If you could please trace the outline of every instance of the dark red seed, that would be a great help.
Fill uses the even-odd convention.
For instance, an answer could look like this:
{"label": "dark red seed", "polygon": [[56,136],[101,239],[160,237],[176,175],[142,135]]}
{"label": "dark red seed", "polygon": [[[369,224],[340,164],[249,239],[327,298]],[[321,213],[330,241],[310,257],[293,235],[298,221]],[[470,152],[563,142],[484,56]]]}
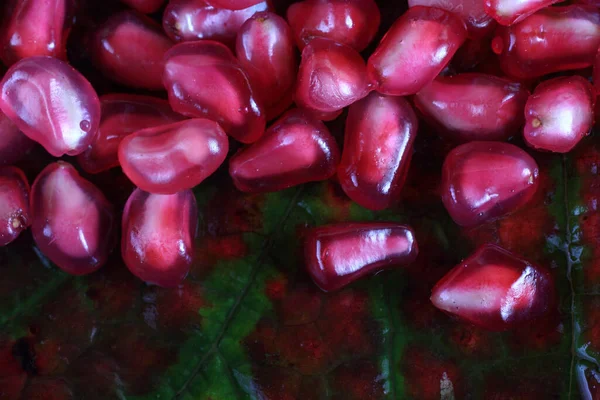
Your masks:
{"label": "dark red seed", "polygon": [[486,13],[494,18],[499,23],[502,25],[512,25],[521,21],[539,10],[547,7],[561,0],[485,0],[484,5]]}
{"label": "dark red seed", "polygon": [[22,231],[28,228],[31,224],[31,219],[29,209],[30,186],[24,173],[20,169],[10,166],[8,167],[0,167],[0,246],[5,246],[17,238]]}
{"label": "dark red seed", "polygon": [[120,0],[129,6],[134,9],[142,13],[146,14],[150,14],[155,12],[159,10],[162,5],[166,0]]}
{"label": "dark red seed", "polygon": [[216,8],[220,8],[234,10],[239,10],[247,8],[252,6],[261,2],[260,0],[207,0],[207,3]]}
{"label": "dark red seed", "polygon": [[16,125],[12,123],[8,117],[0,110],[0,165],[9,165],[21,160],[24,156],[35,144],[35,143],[20,131]]}
{"label": "dark red seed", "polygon": [[468,29],[470,37],[477,38],[484,36],[492,30],[496,25],[494,19],[485,12],[484,5],[484,1],[478,0],[410,0],[408,2],[409,7],[422,6],[439,8],[453,13],[462,18]]}

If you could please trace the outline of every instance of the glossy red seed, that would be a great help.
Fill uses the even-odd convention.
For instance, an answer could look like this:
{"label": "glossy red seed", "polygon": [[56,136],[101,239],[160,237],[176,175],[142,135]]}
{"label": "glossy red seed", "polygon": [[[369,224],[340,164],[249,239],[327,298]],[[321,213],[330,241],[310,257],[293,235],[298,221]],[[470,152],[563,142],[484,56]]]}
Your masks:
{"label": "glossy red seed", "polygon": [[596,94],[591,84],[585,79],[579,76],[553,78],[538,85],[527,101],[525,112],[526,123],[524,129],[524,138],[528,145],[537,149],[561,153],[565,153],[573,149],[583,138],[589,134],[594,122],[594,106]]}
{"label": "glossy red seed", "polygon": [[165,35],[159,25],[146,16],[133,11],[125,11],[113,15],[97,30],[94,37],[92,53],[95,64],[108,78],[131,87],[153,90],[163,90],[162,75],[164,68],[164,55],[174,43]]}
{"label": "glossy red seed", "polygon": [[364,97],[369,93],[370,89],[367,76],[365,63],[360,54],[350,47],[324,38],[315,38],[302,50],[302,58],[298,74],[295,101],[298,106],[322,113],[330,113],[338,111]]}
{"label": "glossy red seed", "polygon": [[549,6],[561,0],[485,0],[484,5],[486,13],[494,18],[499,23],[502,25],[511,25],[519,22],[539,10]]}
{"label": "glossy red seed", "polygon": [[343,223],[323,226],[315,228],[308,232],[304,242],[305,261],[307,270],[316,285],[326,292],[338,290],[351,283],[361,278],[382,270],[409,264],[416,259],[418,252],[417,242],[411,227],[394,223],[380,222],[368,222],[366,223]]}
{"label": "glossy red seed", "polygon": [[299,110],[295,109],[285,114],[273,124],[259,141],[234,155],[230,160],[229,171],[234,183],[239,190],[246,192],[269,192],[281,190],[303,183],[328,179],[334,174],[339,160],[339,150],[335,141],[324,124]]}
{"label": "glossy red seed", "polygon": [[337,174],[343,190],[352,200],[364,207],[374,210],[384,209],[398,202],[400,193],[404,183],[413,151],[413,144],[418,128],[418,121],[409,102],[403,98],[382,95],[378,93],[373,93],[350,107],[346,122],[344,148]]}
{"label": "glossy red seed", "polygon": [[600,10],[594,7],[582,5],[572,5],[563,7],[549,7],[541,10],[518,23],[509,27],[500,27],[497,31],[496,35],[492,42],[492,48],[499,57],[501,68],[507,75],[522,79],[536,78],[550,73],[568,70],[585,68],[592,65],[600,43]]}
{"label": "glossy red seed", "polygon": [[284,19],[271,12],[259,12],[245,22],[238,32],[236,43],[236,53],[240,64],[247,74],[254,91],[258,99],[263,105],[265,109],[267,120],[271,120],[287,109],[293,101],[293,91],[297,68],[295,50],[291,31]]}
{"label": "glossy red seed", "polygon": [[466,25],[470,36],[478,38],[493,30],[496,25],[494,19],[485,12],[484,5],[484,1],[480,0],[408,0],[409,7],[422,6],[439,8],[453,13],[462,18]]}
{"label": "glossy red seed", "polygon": [[92,144],[82,153],[77,156],[78,163],[87,173],[98,173],[119,166],[118,153],[118,146],[124,137],[134,132],[144,129],[172,123],[182,120],[183,116],[172,111],[168,101],[148,96],[125,94],[109,94],[100,97],[101,109],[101,118],[97,134]]}
{"label": "glossy red seed", "polygon": [[450,215],[456,223],[462,226],[473,226],[510,213],[522,207],[533,197],[539,185],[539,170],[535,160],[520,148],[511,144],[499,142],[484,142],[478,141],[461,145],[452,150],[447,156],[443,166],[441,190],[443,202]]}
{"label": "glossy red seed", "polygon": [[445,275],[432,290],[431,302],[439,309],[482,328],[494,331],[502,331],[524,326],[550,313],[555,305],[555,291],[552,277],[547,269],[535,265],[495,245],[488,244],[481,247],[468,258]]}
{"label": "glossy red seed", "polygon": [[411,8],[398,19],[389,30],[368,61],[368,72],[375,89],[384,94],[395,95],[407,95],[416,93],[433,80],[444,68],[467,37],[466,27],[459,17],[445,10],[429,7],[416,6]]}
{"label": "glossy red seed", "polygon": [[220,8],[234,10],[239,10],[247,8],[259,3],[260,3],[260,0],[207,0],[207,3],[216,8]]}
{"label": "glossy red seed", "polygon": [[32,230],[33,237],[40,251],[60,268],[73,275],[82,275],[96,271],[105,263],[114,245],[114,232],[116,224],[113,208],[99,189],[90,182],[81,177],[71,164],[59,161],[48,165],[38,176],[32,185],[31,198]]}
{"label": "glossy red seed", "polygon": [[67,154],[76,155],[85,150],[92,141],[97,130],[100,118],[100,105],[98,97],[92,86],[81,74],[64,62],[51,57],[31,57],[18,62],[9,69],[0,83],[0,108],[23,133],[44,146],[49,153],[57,157]]}
{"label": "glossy red seed", "polygon": [[129,6],[134,9],[142,13],[146,14],[150,14],[158,11],[165,1],[166,0],[120,0]]}
{"label": "glossy red seed", "polygon": [[228,139],[225,133],[217,123],[206,119],[192,119],[142,130],[124,138],[119,145],[119,161],[123,171],[136,186],[145,191],[152,193],[171,194],[196,186],[215,171],[224,161],[229,148]]}
{"label": "glossy red seed", "polygon": [[287,18],[293,31],[298,45],[301,49],[315,37],[324,37],[349,46],[358,51],[364,50],[374,37],[377,32],[381,18],[379,9],[374,0],[305,0],[292,4],[287,10]]}
{"label": "glossy red seed", "polygon": [[1,110],[0,112],[0,165],[10,165],[20,160],[35,144],[35,143],[21,132]]}
{"label": "glossy red seed", "polygon": [[414,98],[416,107],[425,115],[426,119],[438,127],[440,132],[453,141],[462,142],[477,140],[504,140],[518,133],[524,123],[523,111],[529,94],[528,90],[520,83],[490,75],[475,73],[465,73],[452,76],[439,77],[419,91]]}
{"label": "glossy red seed", "polygon": [[136,188],[129,198],[123,212],[121,253],[125,263],[131,272],[145,282],[165,287],[174,287],[181,283],[186,276],[193,259],[194,247],[193,242],[197,225],[197,207],[194,195],[189,189],[170,195],[151,194]]}
{"label": "glossy red seed", "polygon": [[26,177],[22,171],[15,167],[10,166],[8,167],[0,167],[0,246],[5,246],[17,238],[22,231],[28,228],[31,224],[31,219],[29,209],[29,203],[30,187]]}
{"label": "glossy red seed", "polygon": [[242,143],[251,143],[259,139],[264,132],[266,120],[262,105],[258,103],[251,87],[247,76],[229,49],[221,43],[210,41],[199,41],[179,44],[167,52],[163,82],[168,91],[171,107],[177,112],[190,117],[208,118],[218,122],[229,135]]}
{"label": "glossy red seed", "polygon": [[595,61],[594,59],[593,69],[592,80],[597,93],[600,93],[600,48],[599,50],[596,54]]}

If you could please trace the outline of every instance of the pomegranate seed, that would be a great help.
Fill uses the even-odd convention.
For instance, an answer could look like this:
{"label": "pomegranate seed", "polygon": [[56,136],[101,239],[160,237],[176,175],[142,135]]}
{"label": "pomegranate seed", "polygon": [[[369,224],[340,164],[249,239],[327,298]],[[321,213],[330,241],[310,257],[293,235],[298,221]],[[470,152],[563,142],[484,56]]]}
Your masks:
{"label": "pomegranate seed", "polygon": [[530,92],[520,83],[490,75],[475,73],[467,73],[446,77],[438,77],[415,95],[415,105],[427,118],[440,128],[440,132],[453,141],[464,142],[475,140],[504,140],[515,134],[524,124],[523,110]]}
{"label": "pomegranate seed", "polygon": [[460,18],[449,12],[441,9],[430,7],[417,6],[410,8],[396,21],[384,37],[368,61],[368,70],[371,81],[380,93],[392,95],[407,95],[416,93],[433,80],[444,68],[467,37],[466,27]]}
{"label": "pomegranate seed", "polygon": [[484,0],[484,6],[486,13],[494,18],[500,25],[511,25],[519,22],[538,11],[555,3],[561,0]]}
{"label": "pomegranate seed", "polygon": [[345,193],[354,201],[364,207],[374,210],[384,209],[398,202],[400,193],[403,186],[411,159],[413,143],[417,132],[418,122],[410,104],[404,98],[387,96],[377,93],[373,93],[350,107],[346,123],[344,147],[341,162],[338,168],[338,178]]}
{"label": "pomegranate seed", "polygon": [[307,235],[305,241],[305,253],[306,267],[315,284],[325,292],[335,291],[363,277],[382,270],[404,265],[411,263],[416,259],[418,252],[417,244],[414,233],[410,227],[394,223],[380,222],[371,222],[367,223],[344,223],[322,226],[311,230]]}
{"label": "pomegranate seed", "polygon": [[462,226],[473,226],[510,213],[522,207],[532,198],[538,187],[539,168],[533,158],[520,148],[511,144],[499,142],[484,142],[478,141],[461,145],[452,150],[447,156],[444,162],[442,177],[442,200],[450,215],[456,223]]}
{"label": "pomegranate seed", "polygon": [[550,73],[568,70],[585,68],[592,65],[600,43],[600,11],[594,7],[582,5],[573,5],[562,7],[549,7],[541,10],[518,23],[509,27],[500,27],[497,32],[492,42],[492,48],[499,56],[501,68],[507,75],[522,79],[536,78]]}
{"label": "pomegranate seed", "polygon": [[284,19],[270,12],[259,12],[245,22],[238,32],[236,44],[236,53],[240,64],[247,74],[259,102],[264,105],[267,120],[271,120],[279,115],[293,103],[293,91],[297,70],[296,58],[292,34],[290,29]]}
{"label": "pomegranate seed", "polygon": [[370,89],[367,76],[365,63],[360,54],[350,47],[324,38],[315,38],[302,50],[302,58],[299,70],[295,101],[298,106],[322,113],[332,113],[338,111],[364,97],[369,93]]}
{"label": "pomegranate seed", "polygon": [[215,122],[204,119],[193,119],[141,130],[123,138],[119,146],[119,160],[124,172],[136,186],[147,192],[162,194],[172,194],[196,186],[215,171],[224,161],[228,151],[228,138],[219,125]]}
{"label": "pomegranate seed", "polygon": [[190,117],[207,118],[218,122],[229,135],[242,143],[251,143],[259,139],[264,132],[266,121],[262,106],[256,100],[247,76],[229,49],[221,43],[210,41],[196,41],[198,42],[180,43],[167,52],[163,82],[169,93],[169,102],[175,111]]}
{"label": "pomegranate seed", "polygon": [[32,185],[31,198],[32,230],[33,237],[40,250],[61,269],[73,275],[82,275],[96,271],[105,263],[114,245],[115,218],[112,206],[97,187],[80,176],[73,166],[67,163],[60,161],[48,165],[38,176]]}
{"label": "pomegranate seed", "polygon": [[163,90],[162,75],[164,68],[164,63],[163,59],[166,52],[173,44],[169,38],[164,34],[160,26],[144,15],[131,11],[126,11],[115,14],[102,25],[95,34],[93,46],[93,57],[97,66],[101,69],[105,76],[120,83],[133,87],[154,90]]}
{"label": "pomegranate seed", "polygon": [[158,11],[165,1],[166,0],[120,0],[129,6],[134,9],[142,13],[146,14],[150,14]]}
{"label": "pomegranate seed", "polygon": [[596,55],[593,66],[593,71],[592,80],[597,93],[600,93],[600,48],[596,54]]}
{"label": "pomegranate seed", "polygon": [[21,232],[29,227],[31,223],[31,219],[29,209],[29,203],[30,187],[24,173],[20,169],[10,166],[8,167],[0,167],[0,246],[5,246],[17,238]]}
{"label": "pomegranate seed", "polygon": [[118,146],[124,137],[134,132],[147,128],[168,124],[182,120],[185,117],[171,110],[169,103],[165,100],[147,96],[124,94],[111,94],[100,97],[101,109],[101,118],[97,134],[91,145],[82,153],[77,156],[78,163],[88,173],[98,173],[120,165],[118,158]]}
{"label": "pomegranate seed", "polygon": [[496,25],[494,19],[485,12],[484,5],[484,1],[476,0],[408,0],[409,7],[422,6],[439,8],[453,13],[462,18],[466,25],[470,36],[477,38],[485,35],[492,30]]}
{"label": "pomegranate seed", "polygon": [[123,260],[131,272],[143,281],[165,287],[174,287],[181,283],[186,276],[193,259],[194,246],[193,242],[197,225],[197,207],[194,195],[189,189],[170,195],[152,194],[136,189],[129,198],[123,211],[122,228],[122,242],[121,247]]}
{"label": "pomegranate seed", "polygon": [[239,10],[247,8],[252,6],[261,2],[260,0],[206,0],[210,5],[216,8],[220,8],[234,10]]}
{"label": "pomegranate seed", "polygon": [[349,46],[360,52],[365,49],[373,39],[379,27],[381,16],[376,3],[372,0],[305,0],[292,4],[287,10],[287,18],[294,33],[298,45],[302,50],[314,37],[324,37]]}
{"label": "pomegranate seed", "polygon": [[79,72],[60,60],[50,57],[31,57],[19,61],[10,68],[0,83],[0,108],[22,132],[45,147],[48,152],[57,157],[67,154],[76,155],[84,151],[92,141],[97,130],[100,117],[100,105],[98,97],[92,86]]}
{"label": "pomegranate seed", "polygon": [[234,155],[230,160],[229,170],[234,183],[239,190],[246,192],[270,192],[284,189],[307,182],[318,181],[327,179],[334,175],[339,159],[339,152],[336,142],[322,122],[312,118],[300,110],[295,109],[288,112],[273,124],[259,141]]}
{"label": "pomegranate seed", "polygon": [[21,160],[28,151],[33,147],[35,143],[21,132],[1,110],[0,113],[0,165],[9,165]]}
{"label": "pomegranate seed", "polygon": [[550,313],[555,305],[555,293],[553,281],[549,271],[520,258],[496,245],[486,244],[449,272],[436,284],[432,291],[431,301],[437,308],[482,328],[494,331],[501,331],[523,326],[541,318]]}
{"label": "pomegranate seed", "polygon": [[561,153],[565,153],[573,149],[581,139],[588,135],[593,125],[594,115],[595,91],[591,84],[585,79],[579,76],[553,78],[543,82],[537,86],[534,92],[527,101],[525,112],[526,123],[524,130],[524,137],[528,145],[537,149]]}

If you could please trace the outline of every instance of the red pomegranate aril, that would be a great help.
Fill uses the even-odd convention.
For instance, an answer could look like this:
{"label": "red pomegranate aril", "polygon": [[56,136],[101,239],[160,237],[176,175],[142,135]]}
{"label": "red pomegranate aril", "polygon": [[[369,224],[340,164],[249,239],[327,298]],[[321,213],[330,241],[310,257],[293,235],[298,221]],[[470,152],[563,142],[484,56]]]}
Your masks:
{"label": "red pomegranate aril", "polygon": [[524,129],[524,138],[528,145],[537,149],[560,153],[566,153],[573,149],[590,132],[594,122],[594,107],[596,94],[592,85],[585,79],[579,76],[559,77],[545,81],[538,85],[527,101],[525,112],[526,123]]}
{"label": "red pomegranate aril", "polygon": [[175,112],[171,109],[168,101],[148,96],[125,94],[109,94],[100,97],[101,109],[101,118],[97,134],[92,144],[82,153],[77,156],[78,163],[86,172],[95,174],[120,165],[118,158],[118,147],[122,139],[132,133],[144,129],[173,123],[185,119],[182,115]]}
{"label": "red pomegranate aril", "polygon": [[484,7],[484,0],[408,0],[409,7],[422,6],[439,8],[453,13],[462,18],[466,25],[470,36],[474,38],[479,38],[492,30],[497,25],[492,17],[486,14]]}
{"label": "red pomegranate aril", "polygon": [[166,0],[120,0],[129,6],[134,9],[142,13],[146,14],[150,14],[158,11],[165,1]]}
{"label": "red pomegranate aril", "polygon": [[32,185],[31,198],[32,231],[33,237],[41,252],[60,268],[73,275],[82,275],[96,271],[105,263],[114,245],[114,234],[116,223],[113,208],[100,190],[90,182],[81,177],[74,167],[67,163],[60,161],[48,165],[38,176]]}
{"label": "red pomegranate aril", "polygon": [[271,12],[259,12],[246,21],[239,30],[236,42],[236,53],[240,64],[247,74],[253,89],[258,99],[264,106],[267,120],[272,120],[288,108],[293,103],[293,89],[297,71],[295,50],[291,30],[284,19]]}
{"label": "red pomegranate aril", "polygon": [[172,194],[196,186],[215,171],[224,161],[229,148],[228,138],[225,133],[216,122],[205,119],[192,119],[142,130],[125,137],[119,145],[119,161],[123,171],[136,186],[147,192],[161,194]]}
{"label": "red pomegranate aril", "polygon": [[425,115],[426,119],[436,125],[444,136],[456,142],[481,141],[502,141],[518,133],[524,123],[523,111],[529,94],[528,90],[520,83],[491,75],[475,73],[465,73],[452,76],[439,77],[419,91],[414,98],[416,107]]}
{"label": "red pomegranate aril", "polygon": [[433,80],[443,69],[466,39],[467,35],[465,25],[459,17],[445,10],[431,7],[416,6],[408,9],[391,27],[369,59],[367,67],[370,78],[375,89],[381,93],[391,95],[408,95],[416,93]]}
{"label": "red pomegranate aril", "polygon": [[474,226],[505,215],[515,211],[528,203],[535,193],[539,185],[539,170],[535,160],[524,151],[515,145],[501,142],[488,142],[476,141],[458,146],[447,155],[443,166],[441,190],[443,203],[453,220],[461,226]]}
{"label": "red pomegranate aril", "polygon": [[331,113],[342,109],[366,96],[371,90],[367,76],[365,63],[360,54],[350,47],[324,38],[315,38],[304,48],[298,74],[295,101],[298,106],[322,113]]}
{"label": "red pomegranate aril", "polygon": [[600,93],[600,48],[596,54],[596,55],[593,66],[592,82],[597,93]]}
{"label": "red pomegranate aril", "polygon": [[168,5],[163,15],[163,27],[168,36],[175,41],[193,41],[203,39],[216,40],[234,48],[237,33],[244,22],[258,12],[271,10],[268,1],[263,1],[244,9],[238,10],[232,10],[214,7],[201,0],[171,0]]}
{"label": "red pomegranate aril", "polygon": [[561,0],[485,0],[484,5],[486,13],[494,18],[500,25],[511,25],[519,22],[538,11]]}
{"label": "red pomegranate aril", "polygon": [[172,47],[173,43],[163,32],[161,27],[147,16],[133,11],[125,11],[113,15],[97,30],[94,38],[92,55],[96,65],[104,74],[108,78],[128,86],[152,90],[163,90],[162,75],[164,68],[164,54]]}
{"label": "red pomegranate aril", "polygon": [[257,4],[261,2],[260,0],[207,0],[207,3],[216,8],[220,8],[234,10],[239,10],[247,8]]}
{"label": "red pomegranate aril", "polygon": [[355,202],[364,207],[374,210],[384,209],[398,202],[400,193],[404,183],[412,155],[414,141],[418,127],[418,120],[409,102],[402,97],[388,96],[372,92],[369,96],[350,106],[346,122],[343,154],[337,173],[342,189]]}
{"label": "red pomegranate aril", "polygon": [[10,165],[22,159],[25,155],[36,143],[30,139],[20,131],[16,125],[12,123],[8,117],[0,110],[0,165]]}
{"label": "red pomegranate aril", "polygon": [[122,221],[122,237],[121,250],[123,259],[126,265],[131,272],[145,282],[165,287],[177,287],[186,276],[193,260],[194,246],[194,240],[197,224],[197,205],[194,195],[191,190],[185,190],[171,195],[152,194],[136,189],[130,196],[124,209]]}
{"label": "red pomegranate aril", "polygon": [[492,48],[499,57],[501,68],[507,75],[521,79],[536,78],[550,73],[568,70],[587,68],[593,64],[600,42],[600,10],[592,6],[580,5],[572,5],[563,7],[548,7],[539,11],[520,22],[509,27],[499,27],[492,42]]}
{"label": "red pomegranate aril", "polygon": [[22,231],[28,228],[31,224],[31,219],[29,209],[30,186],[24,173],[16,167],[9,166],[7,167],[0,167],[0,246],[4,246],[10,243],[18,237]]}
{"label": "red pomegranate aril", "polygon": [[359,279],[382,270],[409,264],[415,260],[418,254],[418,247],[414,233],[410,227],[390,222],[356,222],[327,225],[315,228],[309,231],[306,236],[304,246],[306,269],[316,285],[326,292],[335,291],[344,287]]}
{"label": "red pomegranate aril", "polygon": [[259,141],[235,154],[230,160],[229,171],[235,185],[238,189],[244,192],[271,192],[285,189],[297,185],[308,182],[325,180],[334,175],[339,161],[339,150],[335,141],[324,124],[297,108],[286,113],[271,126]]}
{"label": "red pomegranate aril", "polygon": [[365,49],[372,40],[377,32],[381,17],[378,7],[374,0],[305,0],[292,4],[287,10],[287,18],[292,29],[298,45],[302,50],[314,37],[324,37],[349,46],[360,52]]}
{"label": "red pomegranate aril", "polygon": [[256,99],[247,76],[230,50],[223,44],[213,41],[199,41],[195,42],[180,43],[167,52],[163,82],[168,91],[170,104],[173,110],[189,117],[207,118],[218,122],[228,135],[243,143],[252,143],[259,139],[265,131],[266,119],[262,106]]}
{"label": "red pomegranate aril", "polygon": [[555,292],[553,280],[548,270],[524,260],[502,248],[492,244],[482,246],[469,257],[446,274],[432,290],[431,302],[439,309],[482,328],[493,331],[502,331],[524,326],[542,318],[552,312],[555,305]]}
{"label": "red pomegranate aril", "polygon": [[84,151],[94,139],[100,119],[100,103],[97,95],[90,83],[78,72],[66,63],[51,57],[29,57],[18,62],[9,69],[0,83],[0,108],[22,132],[46,148],[49,153],[57,157],[67,154],[76,155]]}

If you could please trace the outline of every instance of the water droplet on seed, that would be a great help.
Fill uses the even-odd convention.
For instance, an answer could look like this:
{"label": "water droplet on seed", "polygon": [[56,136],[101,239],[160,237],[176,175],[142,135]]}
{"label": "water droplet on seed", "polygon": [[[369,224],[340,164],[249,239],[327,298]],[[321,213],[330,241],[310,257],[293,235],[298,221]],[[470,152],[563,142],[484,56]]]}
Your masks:
{"label": "water droplet on seed", "polygon": [[82,120],[80,123],[80,127],[83,131],[88,132],[91,128],[91,123],[87,120]]}

